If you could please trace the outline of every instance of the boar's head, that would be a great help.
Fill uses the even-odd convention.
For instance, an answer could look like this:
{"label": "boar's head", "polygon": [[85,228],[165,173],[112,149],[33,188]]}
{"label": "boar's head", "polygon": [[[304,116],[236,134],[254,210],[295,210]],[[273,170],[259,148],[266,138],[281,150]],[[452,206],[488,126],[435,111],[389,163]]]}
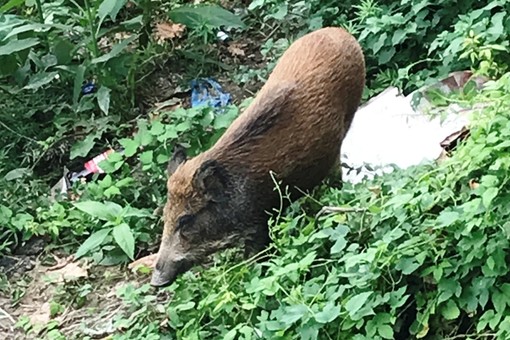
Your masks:
{"label": "boar's head", "polygon": [[232,205],[233,197],[231,179],[227,171],[217,160],[202,160],[198,157],[187,160],[185,152],[182,148],[176,148],[173,156],[168,165],[169,178],[167,184],[168,196],[164,211],[164,229],[161,243],[151,281],[151,285],[158,287],[163,287],[171,284],[178,275],[190,269],[193,265],[202,261],[209,255],[219,250],[230,246],[237,237],[233,231],[235,218],[232,214]]}

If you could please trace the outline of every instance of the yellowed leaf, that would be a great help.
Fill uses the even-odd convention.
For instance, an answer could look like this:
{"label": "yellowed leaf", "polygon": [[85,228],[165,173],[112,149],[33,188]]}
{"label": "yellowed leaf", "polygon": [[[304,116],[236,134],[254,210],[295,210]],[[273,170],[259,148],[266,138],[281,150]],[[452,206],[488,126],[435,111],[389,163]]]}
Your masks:
{"label": "yellowed leaf", "polygon": [[139,267],[146,267],[153,268],[155,264],[157,257],[157,253],[155,254],[149,255],[134,261],[129,264],[128,268],[135,272]]}

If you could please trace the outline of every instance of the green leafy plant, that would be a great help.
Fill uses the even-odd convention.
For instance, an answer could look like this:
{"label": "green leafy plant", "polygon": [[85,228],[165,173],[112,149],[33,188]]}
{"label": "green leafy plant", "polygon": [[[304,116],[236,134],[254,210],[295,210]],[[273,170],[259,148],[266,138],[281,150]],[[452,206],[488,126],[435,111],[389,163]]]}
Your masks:
{"label": "green leafy plant", "polygon": [[317,196],[320,204],[346,207],[343,213],[316,217],[316,200],[305,198],[294,204],[279,223],[272,225],[274,254],[266,261],[229,262],[228,253],[219,255],[213,266],[197,274],[189,272],[179,278],[169,289],[173,295],[166,308],[170,329],[178,338],[299,338],[378,339],[438,337],[442,338],[475,337],[487,334],[503,339],[509,335],[510,307],[507,302],[509,268],[505,260],[510,244],[507,237],[508,169],[508,138],[510,74],[506,74],[497,82],[493,83],[480,95],[471,94],[470,100],[487,104],[483,111],[474,115],[470,137],[456,149],[452,157],[439,165],[425,164],[387,174],[368,183],[353,185],[345,183],[342,190],[323,188]]}

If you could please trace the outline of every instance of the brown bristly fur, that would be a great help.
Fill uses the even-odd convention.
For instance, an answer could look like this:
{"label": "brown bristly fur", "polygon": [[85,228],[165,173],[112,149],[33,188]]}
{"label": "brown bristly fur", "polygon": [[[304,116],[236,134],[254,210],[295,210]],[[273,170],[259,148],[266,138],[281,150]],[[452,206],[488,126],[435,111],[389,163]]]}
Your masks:
{"label": "brown bristly fur", "polygon": [[[241,242],[245,243],[247,255],[260,250],[268,243],[267,212],[278,208],[279,198],[270,175],[271,170],[284,185],[307,191],[320,184],[339,163],[341,143],[347,132],[360,102],[365,80],[364,58],[360,46],[352,36],[341,28],[324,28],[304,36],[293,43],[281,58],[266,83],[250,106],[232,124],[225,133],[211,149],[189,160],[181,152],[177,152],[170,164],[168,185],[169,197],[164,213],[165,230],[153,279],[153,285],[165,285],[173,281],[176,275],[215,251]],[[299,198],[300,192],[294,189],[292,198]]]}

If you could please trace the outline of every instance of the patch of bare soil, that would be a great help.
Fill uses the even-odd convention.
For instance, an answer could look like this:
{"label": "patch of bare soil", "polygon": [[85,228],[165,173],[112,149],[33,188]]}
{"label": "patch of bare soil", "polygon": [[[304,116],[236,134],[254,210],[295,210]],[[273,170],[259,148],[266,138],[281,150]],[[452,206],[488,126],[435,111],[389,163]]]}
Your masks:
{"label": "patch of bare soil", "polygon": [[[10,271],[11,274],[2,285],[2,293],[0,297],[0,332],[3,339],[41,339],[48,330],[48,326],[53,322],[67,339],[78,339],[88,336],[95,339],[105,337],[116,331],[114,324],[115,318],[127,311],[127,307],[116,294],[118,288],[130,282],[137,286],[149,281],[148,275],[135,277],[128,269],[117,267],[104,267],[92,266],[85,261],[75,261],[72,256],[62,257],[53,253],[54,265],[44,265],[41,258],[30,259],[30,265],[34,267],[29,271]],[[13,264],[20,265],[27,262],[25,258],[14,256],[10,258]],[[31,330],[26,333],[23,328]],[[2,269],[7,270],[15,267],[11,267]]]}

